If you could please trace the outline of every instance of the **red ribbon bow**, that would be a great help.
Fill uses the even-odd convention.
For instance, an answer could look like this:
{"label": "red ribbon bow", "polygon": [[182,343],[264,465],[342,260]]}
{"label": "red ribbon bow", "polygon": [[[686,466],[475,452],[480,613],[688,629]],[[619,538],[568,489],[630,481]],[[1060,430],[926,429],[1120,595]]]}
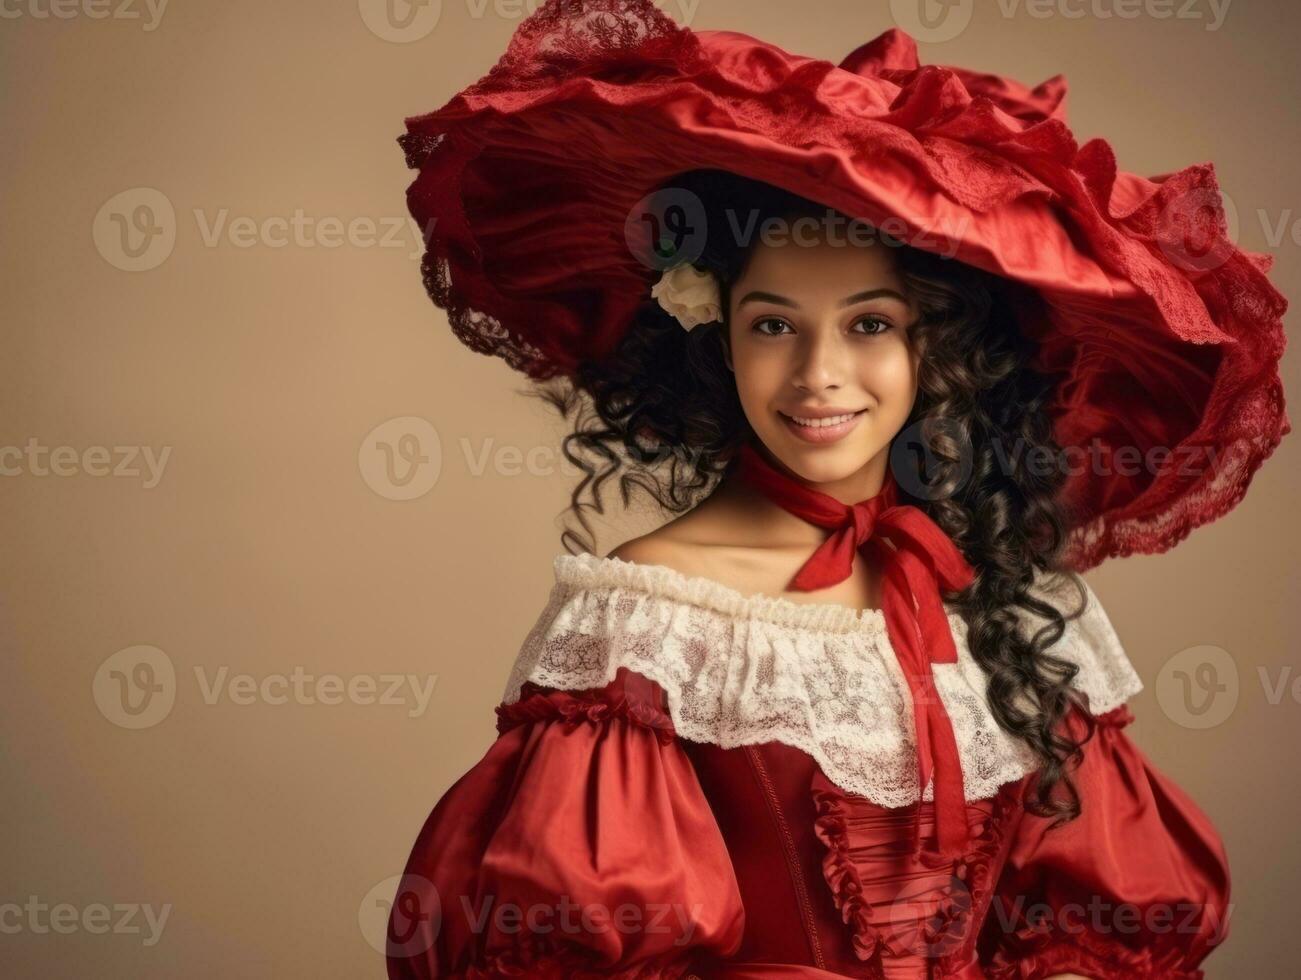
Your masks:
{"label": "red ribbon bow", "polygon": [[932,663],[957,663],[957,652],[940,592],[966,589],[975,574],[949,536],[916,506],[897,504],[898,488],[889,472],[880,494],[849,506],[775,469],[747,442],[740,450],[738,474],[786,510],[807,521],[833,531],[793,577],[787,589],[812,592],[849,578],[856,549],[879,559],[883,572],[883,612],[889,639],[905,675],[913,702],[918,757],[919,801],[914,850],[921,856],[921,795],[933,774],[937,856],[949,859],[964,854],[970,842],[960,758],[950,718],[934,684]]}

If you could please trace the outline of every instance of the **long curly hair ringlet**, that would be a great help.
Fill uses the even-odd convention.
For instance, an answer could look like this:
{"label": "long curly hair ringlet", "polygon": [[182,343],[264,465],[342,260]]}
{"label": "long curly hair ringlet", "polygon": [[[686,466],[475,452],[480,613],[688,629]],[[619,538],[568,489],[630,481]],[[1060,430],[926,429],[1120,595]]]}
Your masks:
{"label": "long curly hair ringlet", "polygon": [[[1086,597],[1076,578],[1059,566],[1067,525],[1057,498],[1066,478],[1063,466],[1030,465],[1030,460],[1061,459],[1046,409],[1053,392],[1053,380],[1029,368],[1036,346],[1017,329],[1010,302],[1018,284],[945,256],[882,236],[897,252],[897,269],[921,315],[909,336],[920,352],[919,395],[904,432],[918,453],[891,452],[897,477],[901,459],[917,459],[918,473],[899,481],[900,501],[923,509],[951,537],[977,572],[973,585],[950,599],[968,627],[967,646],[989,677],[989,704],[998,724],[1031,747],[1041,765],[1026,809],[1064,823],[1080,814],[1079,795],[1069,775],[1096,728],[1087,710],[1085,736],[1076,742],[1058,724],[1081,696],[1070,685],[1079,668],[1046,652],[1084,608]],[[583,363],[573,378],[553,379],[530,388],[574,426],[561,442],[564,454],[583,474],[572,493],[562,540],[569,552],[595,550],[590,514],[605,514],[604,492],[615,477],[624,507],[641,490],[670,515],[688,511],[713,489],[750,433],[725,356],[727,325],[713,322],[688,331],[649,296],[615,351],[599,363]],[[769,218],[822,220],[836,211],[779,188],[723,171],[699,170],[681,175],[670,185],[701,200],[709,233],[695,265],[719,278],[723,310],[729,309],[729,289],[744,269],[748,244],[725,232],[740,214],[751,228]],[[1038,573],[1049,573],[1055,592],[1062,581],[1074,583],[1079,601],[1068,614],[1030,591]],[[1023,611],[1047,621],[1032,633],[1024,629]]]}

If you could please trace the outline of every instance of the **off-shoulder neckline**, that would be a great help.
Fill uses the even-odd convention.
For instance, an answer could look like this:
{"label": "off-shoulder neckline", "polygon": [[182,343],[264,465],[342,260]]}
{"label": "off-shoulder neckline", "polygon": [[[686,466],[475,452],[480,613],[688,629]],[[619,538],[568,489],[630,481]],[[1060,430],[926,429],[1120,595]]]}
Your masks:
{"label": "off-shoulder neckline", "polygon": [[[790,627],[840,632],[865,631],[883,634],[885,630],[884,613],[879,609],[854,609],[844,605],[824,603],[801,603],[782,597],[763,594],[746,594],[711,578],[683,573],[668,566],[627,561],[614,556],[602,557],[589,553],[564,554],[554,557],[556,583],[579,588],[619,587],[704,607],[737,619],[755,619]],[[962,627],[961,617],[949,609],[950,625],[956,630]]]}

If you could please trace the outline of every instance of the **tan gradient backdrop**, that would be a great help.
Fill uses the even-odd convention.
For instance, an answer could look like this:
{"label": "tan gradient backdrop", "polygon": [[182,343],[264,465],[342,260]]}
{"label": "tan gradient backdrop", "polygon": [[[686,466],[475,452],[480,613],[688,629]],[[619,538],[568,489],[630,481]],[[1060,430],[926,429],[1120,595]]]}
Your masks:
{"label": "tan gradient backdrop", "polygon": [[[167,8],[71,1],[51,17],[49,0],[5,0],[1,22],[4,349],[0,362],[0,445],[18,448],[1,483],[0,656],[5,798],[0,975],[7,977],[382,977],[384,964],[367,939],[428,808],[489,746],[496,702],[516,649],[544,603],[571,478],[554,464],[560,427],[505,366],[459,347],[420,288],[413,232],[396,224],[410,177],[396,142],[404,116],[430,110],[490,68],[519,21],[519,7],[502,0],[443,0],[437,26],[415,41],[371,2],[179,2]],[[1297,438],[1269,460],[1240,509],[1166,555],[1113,561],[1090,575],[1146,683],[1132,733],[1156,763],[1181,782],[1225,832],[1235,878],[1232,941],[1209,961],[1211,978],[1295,976],[1298,782]],[[923,60],[1001,71],[1032,84],[1065,72],[1076,135],[1109,137],[1125,169],[1151,175],[1212,159],[1239,215],[1242,244],[1274,255],[1283,292],[1300,296],[1296,11],[1280,1],[1193,2],[1186,17],[1162,17],[1159,2],[1123,19],[1112,2],[1028,8],[981,3],[964,30],[922,48]],[[666,0],[669,11],[698,28],[739,29],[833,61],[894,23],[887,3]],[[1223,648],[1239,681],[1238,702],[1209,729],[1186,728],[1158,682],[1173,655],[1202,645]],[[442,463],[433,486],[388,483],[371,430],[403,416],[425,419],[440,439]],[[433,693],[404,685],[382,704],[356,686],[337,704],[331,676],[388,689],[387,675],[414,676]],[[656,521],[644,512],[611,525],[601,551]],[[1294,351],[1286,362],[1290,392],[1301,390]],[[404,450],[399,432],[376,435]]]}

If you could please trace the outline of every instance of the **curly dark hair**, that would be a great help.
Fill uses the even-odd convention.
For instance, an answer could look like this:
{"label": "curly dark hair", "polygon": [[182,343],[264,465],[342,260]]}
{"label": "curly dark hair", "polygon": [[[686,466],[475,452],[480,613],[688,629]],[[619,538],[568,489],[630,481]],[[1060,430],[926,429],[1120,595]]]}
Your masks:
{"label": "curly dark hair", "polygon": [[[1031,747],[1040,766],[1025,808],[1060,823],[1077,817],[1082,807],[1070,774],[1096,728],[1084,695],[1071,686],[1079,667],[1046,651],[1083,610],[1087,598],[1078,577],[1059,567],[1067,523],[1058,496],[1065,478],[1063,467],[1028,466],[1025,460],[1060,454],[1045,407],[1053,392],[1052,380],[1029,367],[1036,345],[1017,328],[1014,303],[1034,303],[1015,283],[964,263],[881,235],[897,252],[896,269],[921,315],[908,334],[920,353],[918,398],[905,428],[907,447],[897,436],[890,455],[902,502],[921,508],[953,539],[977,574],[972,586],[948,598],[967,624],[967,647],[989,677],[989,705],[999,725]],[[690,510],[728,474],[741,444],[752,436],[725,358],[728,330],[719,322],[686,331],[650,297],[609,358],[582,365],[573,378],[541,383],[532,389],[574,425],[561,444],[565,456],[583,472],[567,511],[580,527],[566,526],[561,539],[567,549],[592,551],[593,530],[586,514],[604,514],[603,489],[614,476],[625,508],[639,489],[671,515]],[[672,187],[695,194],[704,205],[708,238],[694,264],[719,278],[725,312],[731,285],[743,272],[749,249],[737,236],[721,233],[738,214],[786,219],[844,214],[766,183],[719,171],[692,171],[672,181]],[[1064,579],[1074,584],[1080,603],[1066,615],[1033,586],[1039,573],[1047,574],[1053,593]],[[1075,741],[1060,724],[1074,703],[1084,707],[1085,735]],[[1047,621],[1031,635],[1025,635],[1022,610]]]}

